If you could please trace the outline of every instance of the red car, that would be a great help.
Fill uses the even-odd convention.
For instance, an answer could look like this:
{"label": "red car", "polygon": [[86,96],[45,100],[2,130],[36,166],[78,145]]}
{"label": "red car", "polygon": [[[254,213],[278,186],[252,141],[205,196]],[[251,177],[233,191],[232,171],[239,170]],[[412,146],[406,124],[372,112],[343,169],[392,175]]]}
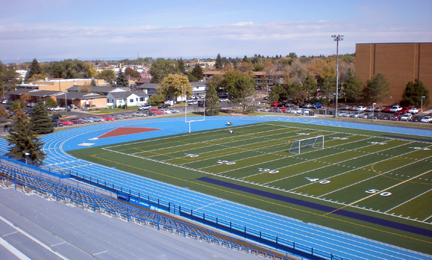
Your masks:
{"label": "red car", "polygon": [[151,109],[150,111],[155,114],[160,115],[166,114],[163,112],[165,111],[160,111],[159,109]]}
{"label": "red car", "polygon": [[390,112],[390,108],[392,107],[386,107],[382,109],[382,112]]}
{"label": "red car", "polygon": [[271,107],[276,107],[280,104],[277,102],[273,102],[275,103],[271,103]]}
{"label": "red car", "polygon": [[106,120],[104,121],[113,121],[116,119],[112,116],[98,116],[101,118]]}
{"label": "red car", "polygon": [[57,121],[61,123],[64,125],[73,125],[73,122],[71,120],[61,119]]}
{"label": "red car", "polygon": [[410,108],[408,107],[403,107],[402,110],[398,111],[401,112],[402,114],[406,113],[409,113]]}

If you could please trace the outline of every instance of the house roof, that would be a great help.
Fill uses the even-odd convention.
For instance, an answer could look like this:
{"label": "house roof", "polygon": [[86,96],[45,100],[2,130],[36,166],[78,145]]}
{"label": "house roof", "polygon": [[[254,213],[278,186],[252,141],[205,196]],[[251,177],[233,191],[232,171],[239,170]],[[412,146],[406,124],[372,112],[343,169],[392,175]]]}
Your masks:
{"label": "house roof", "polygon": [[160,86],[160,83],[146,83],[144,84],[139,86],[138,89],[156,89],[156,87]]}
{"label": "house roof", "polygon": [[[112,87],[111,87],[93,86],[90,86],[89,88],[91,92],[100,92],[106,94],[111,92],[115,90],[115,91],[124,90],[122,91],[126,91],[128,90],[124,88]],[[82,86],[75,85],[67,89],[68,92],[79,92],[84,87]]]}
{"label": "house roof", "polygon": [[125,99],[134,94],[140,97],[147,97],[148,95],[141,91],[135,91],[133,92],[129,91],[127,92],[114,92],[110,93],[114,98],[119,99]]}
{"label": "house roof", "polygon": [[[68,92],[66,93],[66,97],[68,100],[79,99],[98,98],[104,98],[107,96],[95,93],[81,92]],[[60,98],[64,97],[65,96],[65,92],[61,92],[56,95],[56,96]]]}

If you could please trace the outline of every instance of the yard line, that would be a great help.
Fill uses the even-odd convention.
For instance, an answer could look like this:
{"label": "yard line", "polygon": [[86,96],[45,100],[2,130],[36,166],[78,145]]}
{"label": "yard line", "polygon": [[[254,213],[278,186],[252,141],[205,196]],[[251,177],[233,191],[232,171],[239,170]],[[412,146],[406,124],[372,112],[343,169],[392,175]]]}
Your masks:
{"label": "yard line", "polygon": [[[383,173],[378,173],[377,175],[373,176],[370,177],[343,187],[324,194],[323,194],[317,197],[319,198],[325,196],[344,189],[358,184],[368,180],[376,177],[381,176],[392,171],[403,168],[403,167],[408,166],[427,159],[432,157],[431,155],[420,160],[415,161],[392,169]],[[393,157],[391,158],[385,159],[380,161],[369,164],[362,167],[359,167],[361,168],[381,162],[388,160],[394,159]],[[342,175],[351,171],[356,170],[359,168],[355,169],[348,171],[329,177],[330,178],[331,178]],[[410,153],[412,151],[405,153],[394,158]],[[311,184],[309,184],[301,186],[297,187],[299,188],[303,187],[309,185]]]}
{"label": "yard line", "polygon": [[[324,166],[320,167],[310,170],[293,175],[282,178],[265,183],[262,184],[265,185],[282,180],[301,175],[305,173],[306,173],[317,170],[336,165],[345,162],[356,159],[373,154],[382,152],[386,150],[393,149],[393,148],[409,144],[410,143],[405,143],[397,146],[393,146],[389,148],[370,153],[365,154],[360,156],[357,156],[344,160],[334,163],[328,164]],[[290,190],[296,189],[311,184],[308,184],[301,186],[291,189]],[[364,148],[369,146],[373,146],[373,144],[371,144],[360,148],[362,148]],[[336,153],[334,154],[328,155],[328,156],[332,156],[340,153]],[[356,149],[347,150],[350,151],[354,150],[359,149],[359,148],[354,148]],[[304,160],[303,162],[302,162],[296,164],[305,163],[305,161]],[[322,156],[324,157],[319,157],[322,158],[328,157],[326,156]],[[342,153],[343,153],[347,151],[343,151]],[[315,159],[314,159],[312,160],[317,160]],[[294,164],[292,165],[297,165],[295,164]],[[283,167],[282,167],[280,168],[285,168]]]}
{"label": "yard line", "polygon": [[[208,140],[197,142],[193,144],[207,143],[212,141],[216,141],[226,139],[233,138],[233,136],[227,136],[229,137],[224,137]],[[179,144],[181,145],[170,146],[166,146],[162,148],[159,148],[151,150],[146,150],[143,152],[148,152],[160,150],[167,149],[184,146],[186,144]],[[239,135],[234,136],[236,137],[243,137],[248,135],[264,133],[268,132],[275,131],[273,128],[272,130],[268,130],[252,133],[245,134]],[[143,151],[134,153],[132,154],[140,153]],[[201,133],[202,136],[205,133]],[[276,134],[280,134],[282,133],[278,133]],[[252,137],[250,138],[254,138],[256,137]],[[111,147],[106,147],[109,148]]]}
{"label": "yard line", "polygon": [[324,216],[331,214],[346,207],[351,206],[365,200],[377,195],[378,195],[381,193],[396,187],[408,182],[415,179],[420,177],[430,172],[432,172],[432,170],[430,170],[415,176],[411,178],[394,185],[389,187],[382,190],[378,193],[372,194],[363,198],[348,204],[347,205],[335,210],[325,214]]}
{"label": "yard line", "polygon": [[432,215],[428,216],[430,217],[425,218],[422,222],[426,222],[428,219],[432,218]]}
{"label": "yard line", "polygon": [[[255,164],[249,165],[246,166],[230,170],[224,171],[225,172],[220,172],[221,174],[224,173],[250,167],[262,164],[263,163],[259,163]],[[331,148],[348,144],[362,141],[374,138],[375,137],[371,137],[363,139],[362,139],[351,142],[344,143],[339,145],[336,145],[329,148]],[[298,154],[294,154],[292,155],[286,156],[282,158],[278,158],[274,160],[267,161],[267,163],[283,159],[290,158],[296,156],[298,156]],[[340,153],[357,149],[359,148],[353,148],[353,149],[341,151]],[[330,155],[328,155],[324,156],[315,158],[318,159],[326,157]],[[308,152],[302,153],[304,154],[313,152],[316,150],[313,150]],[[304,163],[304,161],[300,162],[296,164],[303,163]],[[367,147],[368,146],[364,146],[360,148]],[[339,153],[334,153],[336,154],[331,154],[334,155]]]}
{"label": "yard line", "polygon": [[[227,146],[223,144],[211,144],[207,146],[196,147],[198,148],[191,148],[194,149],[202,148],[207,147],[216,146],[225,147],[222,149],[219,150],[238,148],[237,149],[240,147],[249,145],[251,144],[246,144],[235,147],[229,146]],[[202,143],[206,144],[211,141],[217,140],[221,140],[219,139],[215,139],[213,140],[209,140],[201,142],[198,143]],[[289,137],[282,137],[284,138],[272,139],[268,139],[275,141],[287,138]],[[249,149],[244,149],[242,150],[249,151],[255,151],[258,149],[253,149],[247,150]],[[211,151],[202,153],[202,154],[214,152],[212,151],[219,151],[217,150],[213,150]],[[189,149],[185,150],[177,151],[175,152],[187,151],[191,149]],[[251,140],[249,139],[243,139],[242,140],[238,140],[238,141]],[[266,140],[264,140],[264,141],[256,143],[257,144],[268,141]],[[192,161],[194,162],[190,162],[184,163],[184,164],[196,162],[198,161]],[[278,134],[273,134],[275,135],[279,135],[282,133],[276,133]],[[251,139],[256,139],[256,137],[252,137]],[[166,160],[170,160],[172,159],[168,159]],[[208,158],[204,159],[207,160]],[[270,147],[272,146],[267,146]]]}
{"label": "yard line", "polygon": [[432,190],[432,188],[428,190],[408,200],[395,206],[392,208],[384,212],[384,213],[388,213],[389,211],[393,211],[392,210],[397,208],[415,199],[427,193]]}

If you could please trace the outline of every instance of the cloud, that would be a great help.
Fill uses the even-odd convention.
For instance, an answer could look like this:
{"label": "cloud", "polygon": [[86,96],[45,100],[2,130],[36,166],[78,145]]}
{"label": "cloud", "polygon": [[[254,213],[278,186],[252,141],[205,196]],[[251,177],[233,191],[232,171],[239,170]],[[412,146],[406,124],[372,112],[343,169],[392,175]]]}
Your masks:
{"label": "cloud", "polygon": [[8,51],[2,53],[0,59],[7,59],[43,57],[70,58],[113,57],[134,57],[137,52],[145,56],[160,57],[215,56],[219,53],[228,56],[240,56],[257,54],[266,55],[274,55],[279,54],[286,55],[290,52],[295,52],[299,55],[327,55],[335,53],[335,45],[330,36],[334,34],[345,34],[344,42],[340,44],[340,53],[354,53],[356,43],[375,42],[412,42],[431,41],[432,33],[428,27],[422,26],[413,27],[393,26],[366,26],[360,23],[351,23],[334,20],[322,20],[302,22],[282,21],[278,20],[258,24],[248,21],[210,26],[178,26],[174,27],[149,25],[119,27],[97,26],[78,26],[69,23],[55,24],[33,24],[19,23],[6,25],[0,25],[0,48]]}

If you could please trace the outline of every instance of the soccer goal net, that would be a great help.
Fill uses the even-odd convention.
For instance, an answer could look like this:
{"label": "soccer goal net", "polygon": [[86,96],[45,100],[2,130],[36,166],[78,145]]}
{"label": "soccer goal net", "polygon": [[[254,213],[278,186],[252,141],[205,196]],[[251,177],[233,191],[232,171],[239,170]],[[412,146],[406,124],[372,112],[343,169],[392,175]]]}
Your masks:
{"label": "soccer goal net", "polygon": [[324,135],[320,135],[312,137],[298,140],[293,140],[290,147],[289,152],[292,153],[300,154],[305,151],[316,148],[319,149],[324,149]]}

